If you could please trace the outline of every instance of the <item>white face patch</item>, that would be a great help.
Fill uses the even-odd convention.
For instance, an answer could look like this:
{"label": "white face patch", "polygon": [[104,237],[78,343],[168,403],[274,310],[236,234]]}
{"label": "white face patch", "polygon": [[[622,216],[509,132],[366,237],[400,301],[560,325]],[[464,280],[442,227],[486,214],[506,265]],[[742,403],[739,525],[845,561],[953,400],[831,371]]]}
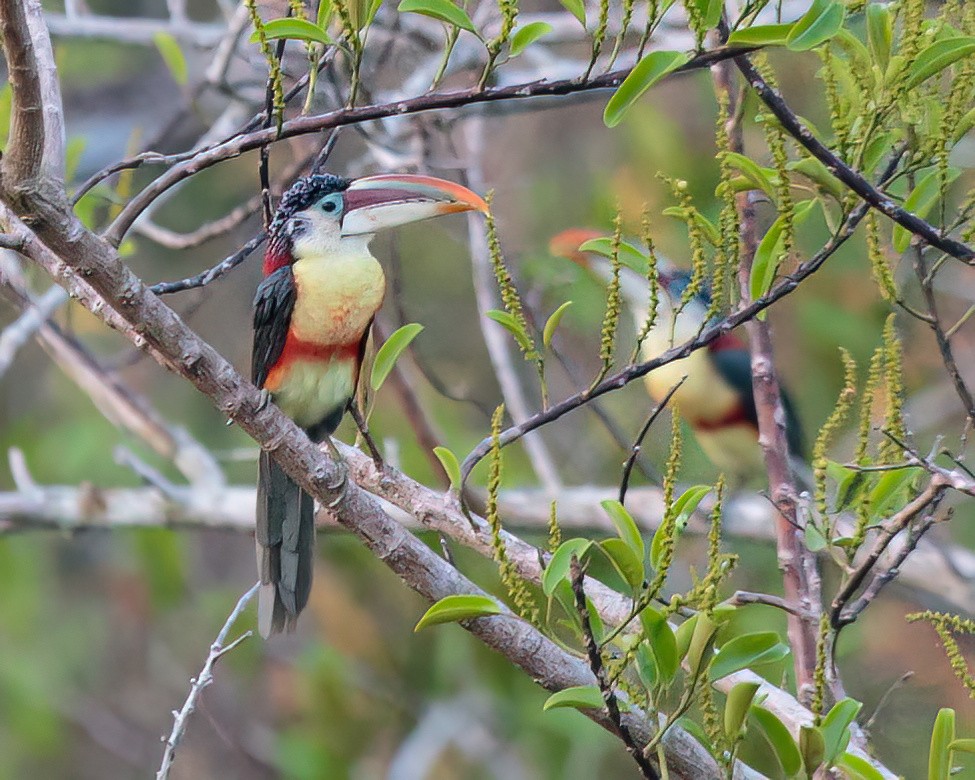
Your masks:
{"label": "white face patch", "polygon": [[338,252],[341,244],[341,227],[337,217],[323,212],[316,206],[297,213],[292,219],[301,224],[293,239],[292,250],[295,258],[326,255]]}

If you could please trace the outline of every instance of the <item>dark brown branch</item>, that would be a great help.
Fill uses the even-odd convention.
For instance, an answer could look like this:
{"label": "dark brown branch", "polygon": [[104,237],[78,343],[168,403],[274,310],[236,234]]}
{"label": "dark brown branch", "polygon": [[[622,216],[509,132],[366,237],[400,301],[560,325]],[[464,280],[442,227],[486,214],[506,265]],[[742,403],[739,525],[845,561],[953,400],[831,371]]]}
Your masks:
{"label": "dark brown branch", "polygon": [[851,168],[814,136],[785,102],[779,92],[768,84],[745,55],[734,59],[736,65],[759,97],[788,133],[816,158],[826,166],[829,172],[871,206],[929,244],[954,257],[970,264],[975,264],[975,251],[963,243],[948,237],[923,219],[899,206],[885,193],[873,185],[859,172]]}
{"label": "dark brown branch", "polygon": [[[473,88],[448,92],[432,93],[409,99],[382,104],[340,109],[326,114],[296,117],[284,123],[279,134],[276,128],[246,132],[217,145],[185,157],[151,183],[130,201],[102,236],[113,245],[118,245],[137,217],[161,194],[179,182],[208,167],[275,141],[342,126],[353,125],[384,118],[503,101],[567,95],[617,87],[629,73],[629,68],[605,74],[587,81],[572,79],[533,82],[486,89]],[[716,62],[740,55],[740,50],[718,49],[699,54],[673,73],[684,73],[708,67]]]}
{"label": "dark brown branch", "polygon": [[570,565],[571,580],[575,603],[582,627],[583,640],[590,669],[598,684],[609,719],[627,750],[639,768],[642,776],[648,780],[658,780],[659,775],[647,758],[640,746],[636,743],[622,719],[616,694],[604,668],[600,649],[593,633],[584,587],[584,570],[577,557],[573,555]]}

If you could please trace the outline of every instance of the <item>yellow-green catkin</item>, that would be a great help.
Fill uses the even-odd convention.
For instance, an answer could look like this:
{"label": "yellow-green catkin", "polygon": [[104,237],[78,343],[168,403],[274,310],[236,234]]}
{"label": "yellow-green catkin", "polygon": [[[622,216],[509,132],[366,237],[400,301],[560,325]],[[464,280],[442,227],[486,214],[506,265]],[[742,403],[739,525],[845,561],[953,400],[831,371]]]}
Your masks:
{"label": "yellow-green catkin", "polygon": [[272,86],[272,111],[279,134],[283,124],[284,104],[284,93],[280,65],[267,37],[263,20],[258,12],[256,0],[244,0],[251,22],[255,29],[261,51],[268,65],[269,71],[269,80]]}
{"label": "yellow-green catkin", "polygon": [[[884,351],[882,345],[873,352],[860,403],[861,403],[856,446],[853,460],[856,464],[864,466],[869,464],[868,452],[873,421],[874,404],[878,393],[882,388],[884,369]],[[847,548],[854,552],[864,540],[869,519],[870,491],[862,491],[854,509],[856,517],[852,544]]]}
{"label": "yellow-green catkin", "polygon": [[725,484],[725,476],[721,474],[715,488],[716,499],[710,515],[710,526],[708,536],[707,572],[699,584],[700,594],[699,601],[700,609],[710,614],[718,603],[720,585],[730,572],[737,560],[737,556],[722,555],[721,550],[721,533]]}
{"label": "yellow-green catkin", "polygon": [[730,760],[730,750],[731,746],[728,742],[723,727],[723,721],[714,699],[712,686],[705,680],[698,686],[698,704],[701,711],[703,728],[715,750],[715,753]]}
{"label": "yellow-green catkin", "polygon": [[[534,341],[526,318],[517,288],[505,263],[493,213],[489,209],[486,219],[487,240],[492,267],[505,311],[515,319],[526,339],[523,344],[519,338],[519,343],[526,360],[537,363],[541,358]],[[485,199],[490,207],[494,193],[490,190]]]}
{"label": "yellow-green catkin", "polygon": [[538,611],[525,582],[518,573],[507,555],[506,546],[502,537],[502,525],[498,505],[498,497],[502,480],[502,452],[500,437],[505,408],[502,403],[496,409],[492,417],[492,442],[489,459],[489,470],[487,490],[486,515],[490,530],[493,556],[499,567],[499,575],[509,597],[519,615],[534,624],[538,624]]}
{"label": "yellow-green catkin", "polygon": [[814,671],[814,689],[810,706],[815,718],[814,722],[816,726],[820,725],[824,713],[827,678],[827,668],[828,658],[827,647],[829,639],[830,625],[828,616],[824,612],[820,617],[819,630],[817,638],[816,659],[816,665]]}
{"label": "yellow-green catkin", "polygon": [[824,521],[828,515],[826,485],[827,455],[829,447],[835,436],[849,415],[856,397],[857,380],[856,380],[857,364],[847,350],[841,348],[841,357],[844,367],[844,384],[833,410],[820,430],[813,447],[812,456],[815,483],[814,492],[814,499],[816,507]]}
{"label": "yellow-green catkin", "polygon": [[[903,355],[901,341],[895,325],[895,317],[892,313],[887,319],[883,332],[884,376],[886,387],[886,406],[884,424],[884,429],[902,442],[906,437],[906,427],[904,422],[903,409],[905,391],[903,371]],[[879,458],[882,463],[896,462],[901,456],[901,447],[885,435],[879,447]]]}
{"label": "yellow-green catkin", "polygon": [[666,580],[676,547],[677,530],[674,510],[674,496],[678,473],[682,459],[682,434],[678,412],[674,409],[672,417],[671,444],[663,481],[664,514],[657,533],[661,535],[661,549],[657,569],[644,597],[644,601],[648,603],[660,593]]}
{"label": "yellow-green catkin", "polygon": [[874,210],[869,210],[865,218],[866,236],[868,255],[874,279],[883,298],[889,303],[895,303],[899,298],[894,277],[887,258],[881,238],[879,221]]}
{"label": "yellow-green catkin", "polygon": [[795,230],[793,222],[794,203],[791,192],[791,184],[788,167],[788,155],[784,132],[780,125],[767,113],[763,125],[767,145],[770,151],[774,166],[777,173],[777,180],[775,185],[778,214],[783,217],[784,223],[781,234],[782,250],[780,261],[789,257],[794,247],[795,237]]}
{"label": "yellow-green catkin", "polygon": [[669,183],[674,194],[686,216],[689,243],[691,251],[691,272],[688,284],[681,296],[681,308],[695,298],[702,290],[707,274],[707,264],[706,237],[696,218],[698,211],[695,206],[686,181],[664,176],[663,179]]}
{"label": "yellow-green catkin", "polygon": [[906,620],[911,623],[921,621],[929,622],[935,630],[944,648],[951,667],[955,675],[968,691],[971,698],[975,699],[975,678],[971,674],[966,661],[952,633],[975,634],[975,621],[959,617],[955,615],[930,611],[925,611],[907,615]]}
{"label": "yellow-green catkin", "polygon": [[647,17],[645,27],[642,33],[640,41],[638,45],[638,57],[642,58],[647,44],[656,26],[660,22],[659,4],[658,0],[648,0],[647,5]]}
{"label": "yellow-green catkin", "polygon": [[709,318],[716,316],[733,303],[734,280],[739,256],[740,224],[735,188],[731,182],[737,174],[727,154],[731,152],[728,125],[730,121],[729,98],[726,92],[720,90],[718,116],[715,129],[715,137],[719,163],[720,177],[715,193],[722,204],[719,219],[719,242],[714,260],[711,308],[708,313]]}
{"label": "yellow-green catkin", "polygon": [[841,157],[846,158],[849,146],[850,133],[849,104],[841,99],[836,68],[836,59],[828,45],[816,48],[822,62],[822,67],[818,74],[823,84],[827,105],[829,110],[831,127],[835,138],[835,146]]}
{"label": "yellow-green catkin", "polygon": [[548,530],[548,545],[550,552],[555,552],[562,543],[562,536],[560,526],[558,522],[557,511],[557,502],[553,499],[550,504],[550,508]]}
{"label": "yellow-green catkin", "polygon": [[609,11],[609,0],[599,0],[599,11],[596,28],[593,33],[592,44],[592,51],[590,63],[586,73],[586,79],[590,75],[602,49],[604,43],[607,36]]}
{"label": "yellow-green catkin", "polygon": [[614,233],[611,246],[611,266],[612,272],[606,295],[606,308],[601,327],[600,346],[600,359],[602,363],[602,377],[612,365],[616,335],[622,310],[622,303],[620,273],[621,268],[620,255],[620,248],[622,241],[622,216],[618,211],[614,221]]}
{"label": "yellow-green catkin", "polygon": [[641,238],[647,249],[647,270],[646,279],[648,290],[648,308],[644,322],[638,334],[631,362],[636,362],[643,343],[656,323],[660,292],[659,279],[659,264],[652,235],[652,220],[648,208],[644,206],[641,222]]}
{"label": "yellow-green catkin", "polygon": [[622,10],[622,16],[620,24],[620,30],[616,38],[613,50],[607,68],[611,69],[617,58],[622,47],[629,27],[632,20],[635,7],[635,0],[621,0]]}

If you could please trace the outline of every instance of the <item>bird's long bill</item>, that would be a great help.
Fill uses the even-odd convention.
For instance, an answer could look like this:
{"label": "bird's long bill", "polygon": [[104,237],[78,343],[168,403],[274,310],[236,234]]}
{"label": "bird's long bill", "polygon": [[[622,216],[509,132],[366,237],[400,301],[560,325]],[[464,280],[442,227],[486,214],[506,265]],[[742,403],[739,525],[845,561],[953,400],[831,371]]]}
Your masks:
{"label": "bird's long bill", "polygon": [[442,215],[470,211],[488,212],[488,206],[480,196],[468,189],[455,183],[429,176],[400,174],[386,174],[355,179],[344,192],[345,213],[342,224],[342,234],[347,235],[370,234],[382,230]]}

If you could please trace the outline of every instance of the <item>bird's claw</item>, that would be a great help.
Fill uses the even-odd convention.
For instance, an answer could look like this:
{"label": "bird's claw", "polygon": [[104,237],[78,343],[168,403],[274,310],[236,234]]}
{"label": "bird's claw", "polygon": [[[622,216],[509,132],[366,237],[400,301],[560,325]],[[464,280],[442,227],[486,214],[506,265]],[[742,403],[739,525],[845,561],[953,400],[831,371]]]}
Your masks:
{"label": "bird's claw", "polygon": [[256,412],[260,412],[264,410],[270,404],[271,400],[271,393],[266,389],[260,389],[260,396],[258,404],[256,408]]}
{"label": "bird's claw", "polygon": [[327,504],[328,509],[334,509],[342,500],[347,492],[349,475],[348,468],[344,462],[338,461],[334,464],[339,475],[337,481],[333,484],[326,485],[327,491],[337,493]]}

